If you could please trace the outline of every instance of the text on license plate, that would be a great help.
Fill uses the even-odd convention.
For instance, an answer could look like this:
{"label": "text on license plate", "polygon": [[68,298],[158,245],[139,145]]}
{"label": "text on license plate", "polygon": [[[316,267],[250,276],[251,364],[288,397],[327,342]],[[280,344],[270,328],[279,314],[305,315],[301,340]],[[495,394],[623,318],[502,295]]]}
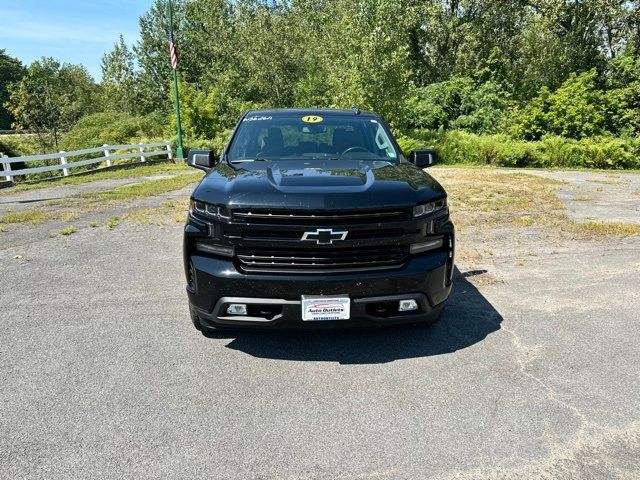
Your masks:
{"label": "text on license plate", "polygon": [[350,299],[347,297],[316,297],[302,296],[302,317],[304,321],[346,320],[350,318]]}

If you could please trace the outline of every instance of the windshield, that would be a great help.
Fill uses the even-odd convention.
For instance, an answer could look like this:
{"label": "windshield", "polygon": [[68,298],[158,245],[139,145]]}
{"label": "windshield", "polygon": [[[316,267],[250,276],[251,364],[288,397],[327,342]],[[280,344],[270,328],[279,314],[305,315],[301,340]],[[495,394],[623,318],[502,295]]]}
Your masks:
{"label": "windshield", "polygon": [[251,115],[245,117],[239,126],[228,152],[228,158],[230,162],[269,160],[346,158],[362,160],[382,160],[397,163],[398,154],[383,125],[377,120],[371,117],[354,115],[335,115],[324,113],[321,115],[293,115],[289,116]]}

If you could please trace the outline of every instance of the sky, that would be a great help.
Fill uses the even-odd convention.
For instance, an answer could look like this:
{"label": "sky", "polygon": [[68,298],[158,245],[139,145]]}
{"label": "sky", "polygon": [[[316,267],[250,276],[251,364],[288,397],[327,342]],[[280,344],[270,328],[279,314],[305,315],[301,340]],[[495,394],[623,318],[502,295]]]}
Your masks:
{"label": "sky", "polygon": [[100,64],[103,54],[111,49],[121,33],[130,46],[138,39],[138,19],[150,6],[153,0],[0,0],[0,48],[26,65],[43,56],[49,56],[68,63],[83,64],[96,80],[100,80]]}

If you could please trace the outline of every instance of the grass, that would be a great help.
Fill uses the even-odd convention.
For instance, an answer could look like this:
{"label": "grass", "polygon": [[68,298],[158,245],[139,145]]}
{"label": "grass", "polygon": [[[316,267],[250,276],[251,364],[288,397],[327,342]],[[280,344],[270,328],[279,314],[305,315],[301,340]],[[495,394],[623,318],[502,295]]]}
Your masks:
{"label": "grass", "polygon": [[56,214],[45,212],[41,210],[31,209],[15,212],[10,212],[0,216],[0,224],[23,223],[31,223],[35,225],[45,223],[43,222],[57,218]]}
{"label": "grass", "polygon": [[150,224],[154,223],[154,218],[156,215],[156,209],[142,209],[126,214],[126,218],[140,224]]}
{"label": "grass", "polygon": [[595,221],[579,222],[569,217],[564,206],[555,193],[562,182],[544,177],[519,173],[499,173],[486,169],[454,169],[429,170],[431,174],[447,189],[453,221],[462,233],[469,229],[485,233],[490,228],[513,226],[520,228],[538,227],[545,230],[545,234],[586,237],[621,236],[629,236],[640,235],[640,224]]}
{"label": "grass", "polygon": [[640,224],[631,224],[619,222],[591,221],[581,223],[574,223],[571,227],[575,232],[587,234],[591,236],[620,236],[624,237],[640,235]]}
{"label": "grass", "polygon": [[119,223],[120,222],[119,217],[114,216],[109,218],[108,218],[105,224],[109,229],[112,229],[116,227]]}
{"label": "grass", "polygon": [[168,200],[162,203],[160,207],[154,208],[149,208],[137,210],[126,214],[126,219],[141,224],[151,224],[164,225],[168,218],[175,222],[180,223],[185,221],[189,202],[187,198],[181,200]]}
{"label": "grass", "polygon": [[594,198],[593,197],[586,195],[578,195],[573,198],[574,201],[590,201]]}
{"label": "grass", "polygon": [[88,226],[92,228],[96,228],[100,226],[100,223],[97,221],[93,221],[89,223]]}
{"label": "grass", "polygon": [[[96,204],[108,201],[124,201],[158,195],[182,188],[199,180],[202,175],[199,171],[178,175],[174,177],[150,180],[105,191],[84,194],[62,200],[53,200],[46,203],[48,209],[30,209],[17,212],[10,212],[0,216],[0,224],[29,223],[36,225],[48,221],[61,219],[66,222],[70,222],[79,218],[81,212],[95,211]],[[141,223],[156,223],[163,224],[168,216],[175,220],[178,214],[183,214],[188,209],[188,201],[172,201],[164,201],[161,207],[154,209],[147,209],[127,214],[132,219]],[[119,224],[120,219],[114,216],[108,219],[105,224],[109,229],[113,228]],[[72,207],[74,211],[67,211]],[[183,221],[184,215],[180,215]],[[96,223],[94,228],[100,225]]]}
{"label": "grass", "polygon": [[59,211],[56,212],[38,209],[29,209],[21,211],[5,213],[7,214],[0,216],[0,224],[26,223],[30,223],[34,225],[38,225],[51,220],[61,220],[68,222],[75,220],[80,216],[77,212],[71,212],[63,213]]}
{"label": "grass", "polygon": [[534,221],[532,217],[524,215],[526,216],[517,217],[514,221],[514,225],[518,227],[528,227],[533,225]]}
{"label": "grass", "polygon": [[68,227],[59,231],[59,234],[65,236],[71,235],[72,234],[76,232],[76,228],[73,226],[69,226],[71,227]]}
{"label": "grass", "polygon": [[455,224],[463,229],[467,227],[485,227],[503,225],[511,225],[527,227],[537,224],[546,224],[559,219],[566,212],[555,192],[562,182],[544,177],[518,173],[499,173],[484,169],[457,169],[437,169],[429,172],[442,183],[447,191],[453,219]]}
{"label": "grass", "polygon": [[118,179],[149,176],[163,174],[173,174],[193,170],[184,163],[174,163],[170,161],[150,161],[147,163],[135,163],[119,165],[86,173],[73,174],[67,177],[58,177],[50,179],[31,182],[20,183],[10,188],[4,189],[0,191],[0,195],[8,194],[26,190],[30,190],[61,185],[73,185],[87,183],[97,180],[110,179]]}
{"label": "grass", "polygon": [[88,193],[80,195],[77,198],[91,199],[99,201],[117,201],[134,199],[158,195],[171,191],[180,189],[199,180],[202,175],[199,171],[194,173],[184,174],[169,178],[156,179],[134,184],[128,185],[105,191]]}

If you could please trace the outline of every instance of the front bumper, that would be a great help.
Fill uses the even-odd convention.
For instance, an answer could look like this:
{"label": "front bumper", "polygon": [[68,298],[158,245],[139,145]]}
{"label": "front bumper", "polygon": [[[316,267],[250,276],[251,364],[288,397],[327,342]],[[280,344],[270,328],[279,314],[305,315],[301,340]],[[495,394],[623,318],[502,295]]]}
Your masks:
{"label": "front bumper", "polygon": [[[340,327],[358,325],[384,325],[405,323],[428,322],[437,318],[451,289],[452,258],[445,250],[412,257],[402,268],[396,270],[312,275],[253,274],[239,271],[232,260],[198,254],[188,255],[185,259],[191,267],[191,286],[187,288],[191,310],[198,316],[203,327],[235,326],[260,327]],[[301,295],[320,295],[337,296],[348,295],[351,299],[351,317],[349,321],[302,322]],[[225,306],[232,303],[244,303],[255,306],[252,314],[245,317],[228,315]],[[415,299],[420,307],[418,311],[400,313],[388,308],[402,299]]]}

